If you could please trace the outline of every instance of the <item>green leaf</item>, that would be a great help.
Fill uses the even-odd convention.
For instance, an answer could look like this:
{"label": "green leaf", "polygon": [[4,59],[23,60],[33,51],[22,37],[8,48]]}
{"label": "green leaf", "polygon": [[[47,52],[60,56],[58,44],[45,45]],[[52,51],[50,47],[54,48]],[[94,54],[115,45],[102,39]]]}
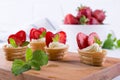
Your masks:
{"label": "green leaf", "polygon": [[80,23],[82,24],[86,24],[88,21],[88,19],[83,15],[80,19]]}
{"label": "green leaf", "polygon": [[9,40],[11,45],[16,48],[17,47],[18,47],[14,39],[10,38]]}
{"label": "green leaf", "polygon": [[120,38],[118,41],[117,39],[117,45],[119,49],[120,47]]}
{"label": "green leaf", "polygon": [[20,60],[16,60],[13,62],[12,69],[12,73],[17,76],[18,75],[22,73],[23,72],[27,71],[31,69],[31,66],[30,65],[25,63],[24,61]]}
{"label": "green leaf", "polygon": [[29,47],[26,52],[26,62],[22,60],[17,59],[13,62],[12,66],[12,70],[11,68],[13,74],[17,76],[18,75],[22,73],[23,72],[30,70],[32,68],[36,70],[40,70],[41,68],[41,66],[46,65],[48,62],[48,58],[47,54],[44,53],[46,52],[39,50],[37,50],[32,53],[31,49]]}
{"label": "green leaf", "polygon": [[102,48],[109,49],[113,49],[114,46],[115,48],[115,44],[116,38],[113,39],[112,36],[112,34],[108,34],[107,38],[104,42]]}
{"label": "green leaf", "polygon": [[22,44],[22,48],[24,46],[26,46],[30,43],[27,41],[26,41]]}
{"label": "green leaf", "polygon": [[101,40],[96,37],[94,37],[95,43],[97,43],[99,45],[103,44],[102,43],[102,41],[99,41]]}
{"label": "green leaf", "polygon": [[40,36],[40,38],[44,38],[46,34],[46,30],[45,32],[44,30]]}
{"label": "green leaf", "polygon": [[56,34],[54,38],[52,38],[53,42],[58,42],[59,40],[59,34]]}
{"label": "green leaf", "polygon": [[27,48],[26,53],[26,57],[25,58],[27,62],[32,59],[32,54],[33,56],[32,51],[30,48]]}
{"label": "green leaf", "polygon": [[31,61],[31,65],[34,69],[38,69],[39,71],[40,67],[41,66],[46,65],[48,62],[48,58],[47,54],[43,51],[39,50],[37,50],[33,52],[33,57]]}

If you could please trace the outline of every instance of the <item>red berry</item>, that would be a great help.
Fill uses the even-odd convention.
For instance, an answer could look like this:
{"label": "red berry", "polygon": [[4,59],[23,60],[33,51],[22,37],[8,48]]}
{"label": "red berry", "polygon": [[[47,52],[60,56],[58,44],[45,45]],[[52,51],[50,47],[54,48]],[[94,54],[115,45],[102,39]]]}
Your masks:
{"label": "red berry", "polygon": [[60,43],[64,43],[65,45],[66,41],[66,33],[63,31],[61,31],[56,34],[59,34],[59,41]]}
{"label": "red berry", "polygon": [[92,17],[91,17],[87,23],[87,24],[94,25],[100,24],[100,23],[96,18]]}
{"label": "red berry", "polygon": [[89,46],[93,44],[94,42],[95,44],[95,38],[100,39],[97,33],[95,32],[93,32],[89,34],[88,39],[88,44]]}
{"label": "red berry", "polygon": [[79,23],[78,19],[71,14],[67,14],[65,17],[64,22],[64,24],[78,24]]}
{"label": "red berry", "polygon": [[92,9],[91,11],[90,7],[84,6],[80,8],[79,8],[77,16],[79,18],[84,15],[86,18],[90,18],[92,15]]}
{"label": "red berry", "polygon": [[102,10],[95,10],[93,13],[93,15],[98,21],[102,23],[104,20],[106,16],[104,11]]}
{"label": "red berry", "polygon": [[15,34],[22,42],[25,42],[26,40],[26,35],[25,31],[21,30]]}
{"label": "red berry", "polygon": [[33,39],[39,39],[41,34],[43,33],[38,30],[35,30],[33,33]]}
{"label": "red berry", "polygon": [[76,37],[77,42],[79,49],[82,49],[87,47],[88,45],[88,41],[87,43],[88,38],[89,37],[85,34],[81,32],[79,32]]}
{"label": "red berry", "polygon": [[45,32],[44,31],[46,32],[47,31],[46,28],[42,27],[41,26],[38,30],[41,32]]}
{"label": "red berry", "polygon": [[51,39],[55,36],[54,35],[52,32],[48,31],[46,34],[46,38],[45,36],[46,40],[45,38],[47,47],[49,46],[50,42],[54,41]]}
{"label": "red berry", "polygon": [[19,31],[15,34],[11,34],[8,38],[8,43],[10,43],[9,39],[11,38],[14,39],[17,45],[20,46],[26,41],[26,35],[25,31],[21,30]]}

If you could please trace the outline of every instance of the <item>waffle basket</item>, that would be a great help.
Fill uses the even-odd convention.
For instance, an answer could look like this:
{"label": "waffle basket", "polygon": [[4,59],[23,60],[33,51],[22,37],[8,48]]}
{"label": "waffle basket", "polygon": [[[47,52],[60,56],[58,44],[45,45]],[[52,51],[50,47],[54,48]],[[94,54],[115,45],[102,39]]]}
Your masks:
{"label": "waffle basket", "polygon": [[25,59],[25,55],[27,47],[27,46],[15,48],[11,47],[7,47],[6,44],[4,47],[3,45],[3,49],[5,53],[5,55],[7,60],[12,61],[15,59],[20,59],[24,60]]}
{"label": "waffle basket", "polygon": [[62,60],[64,56],[67,52],[68,50],[68,46],[64,48],[49,48],[45,47],[45,50],[48,55],[50,61],[51,60]]}
{"label": "waffle basket", "polygon": [[44,46],[45,48],[46,44],[45,42],[30,42],[30,46],[32,50],[33,51],[37,50],[41,50],[45,51]]}
{"label": "waffle basket", "polygon": [[82,50],[78,49],[78,52],[80,56],[80,61],[83,63],[96,66],[102,66],[104,62],[106,54],[106,50],[102,50],[102,52],[83,52]]}

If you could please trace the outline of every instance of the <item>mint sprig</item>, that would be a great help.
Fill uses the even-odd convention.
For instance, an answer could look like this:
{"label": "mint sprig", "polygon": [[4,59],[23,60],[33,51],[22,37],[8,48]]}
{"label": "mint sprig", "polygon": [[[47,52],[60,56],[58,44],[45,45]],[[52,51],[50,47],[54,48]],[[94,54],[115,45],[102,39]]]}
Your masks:
{"label": "mint sprig", "polygon": [[45,32],[44,30],[40,36],[40,38],[44,38],[46,34],[46,30]]}
{"label": "mint sprig", "polygon": [[16,48],[17,47],[18,47],[14,39],[10,38],[9,40],[11,45]]}
{"label": "mint sprig", "polygon": [[21,47],[26,46],[29,44],[29,41],[25,41],[22,45],[23,46]]}
{"label": "mint sprig", "polygon": [[57,34],[52,38],[53,42],[58,42],[59,40],[59,34]]}
{"label": "mint sprig", "polygon": [[26,54],[25,61],[18,59],[14,60],[14,61],[12,65],[12,69],[11,69],[13,74],[17,76],[18,75],[22,73],[31,69],[32,68],[35,70],[40,70],[41,66],[46,65],[48,62],[48,58],[47,54],[44,53],[46,52],[39,50],[37,50],[32,53],[32,51],[29,47],[26,51]]}
{"label": "mint sprig", "polygon": [[109,49],[111,49],[120,48],[120,40],[116,40],[118,39],[115,37],[114,38],[112,34],[108,34],[107,38],[104,42],[102,48]]}
{"label": "mint sprig", "polygon": [[102,43],[102,41],[99,41],[101,40],[96,37],[94,37],[95,43],[97,43],[99,45],[103,44]]}

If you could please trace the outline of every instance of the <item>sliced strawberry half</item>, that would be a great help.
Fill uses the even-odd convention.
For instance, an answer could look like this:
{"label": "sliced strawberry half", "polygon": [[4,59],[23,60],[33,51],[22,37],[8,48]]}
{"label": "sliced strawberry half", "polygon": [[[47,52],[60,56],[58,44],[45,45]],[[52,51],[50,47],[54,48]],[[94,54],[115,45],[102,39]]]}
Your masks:
{"label": "sliced strawberry half", "polygon": [[53,40],[52,37],[53,39],[54,35],[52,32],[48,31],[46,34],[45,38],[47,39],[45,39],[46,41],[47,48],[49,46],[50,42],[54,41]]}
{"label": "sliced strawberry half", "polygon": [[65,32],[63,31],[61,31],[55,34],[59,34],[59,41],[60,43],[64,43],[65,45],[66,41],[66,37],[67,37]]}
{"label": "sliced strawberry half", "polygon": [[42,27],[41,26],[38,30],[41,32],[46,32],[47,31],[46,28]]}
{"label": "sliced strawberry half", "polygon": [[95,39],[96,37],[99,41],[100,39],[97,33],[95,32],[93,32],[89,34],[88,39],[88,44],[89,46],[93,44],[94,42],[95,44]]}
{"label": "sliced strawberry half", "polygon": [[22,42],[21,39],[17,36],[14,34],[13,34],[9,36],[8,39],[8,43],[10,43],[9,39],[10,41],[10,38],[14,39],[17,45],[20,46],[23,44],[23,40]]}
{"label": "sliced strawberry half", "polygon": [[87,47],[88,45],[88,41],[87,43],[88,38],[89,37],[85,34],[81,32],[79,32],[76,37],[77,42],[79,49],[82,49]]}
{"label": "sliced strawberry half", "polygon": [[39,39],[41,34],[43,33],[38,30],[35,30],[33,33],[33,39]]}
{"label": "sliced strawberry half", "polygon": [[27,41],[26,40],[26,35],[25,31],[21,30],[19,31],[15,34],[17,37],[18,38],[23,42]]}

